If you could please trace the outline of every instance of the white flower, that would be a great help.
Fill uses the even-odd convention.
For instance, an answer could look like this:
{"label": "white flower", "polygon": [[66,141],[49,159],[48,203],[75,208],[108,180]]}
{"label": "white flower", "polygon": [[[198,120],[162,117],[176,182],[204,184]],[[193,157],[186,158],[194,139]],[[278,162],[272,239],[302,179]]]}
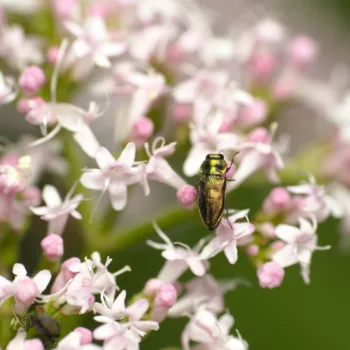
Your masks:
{"label": "white flower", "polygon": [[6,104],[12,102],[17,96],[17,92],[14,79],[10,77],[5,77],[1,71],[0,74],[0,105],[2,104]]}
{"label": "white flower", "polygon": [[40,215],[42,220],[49,221],[48,233],[53,233],[61,235],[67,222],[69,215],[73,216],[75,218],[80,220],[82,218],[80,213],[75,210],[83,199],[83,196],[80,194],[72,197],[72,193],[74,189],[74,186],[72,189],[67,195],[63,202],[56,188],[50,185],[46,185],[43,190],[43,198],[47,206],[39,207],[32,207],[31,209],[35,215]]}
{"label": "white flower", "polygon": [[165,243],[158,243],[151,241],[147,241],[147,244],[156,249],[163,250],[162,255],[167,261],[160,272],[157,278],[163,282],[168,283],[172,283],[189,268],[197,276],[203,276],[208,268],[208,263],[206,258],[202,256],[199,252],[205,242],[201,241],[191,250],[188,246],[178,243],[176,247],[160,228],[154,223],[153,225],[158,235],[162,238]]}
{"label": "white flower", "polygon": [[211,240],[209,244],[204,247],[202,251],[202,255],[208,259],[216,255],[223,250],[229,262],[232,264],[236,263],[238,256],[237,248],[237,244],[241,238],[251,235],[255,231],[255,226],[247,221],[248,222],[241,222],[237,223],[236,221],[243,218],[247,216],[249,210],[242,210],[244,211],[239,211],[229,217],[228,220],[222,220],[215,232],[216,236]]}
{"label": "white flower", "polygon": [[316,219],[312,217],[312,222],[306,220],[302,218],[299,219],[300,227],[298,228],[293,226],[282,224],[278,225],[275,230],[276,236],[286,242],[286,245],[272,256],[273,260],[280,264],[283,268],[294,264],[299,263],[301,267],[301,274],[306,284],[311,282],[309,277],[312,254],[315,250],[326,250],[330,248],[330,246],[321,247],[317,246],[317,237],[316,233],[317,225]]}
{"label": "white flower", "polygon": [[98,190],[104,192],[108,190],[111,203],[113,208],[118,211],[124,209],[127,203],[127,186],[133,184],[140,182],[142,178],[142,165],[134,166],[136,151],[136,147],[134,143],[130,142],[126,146],[117,160],[115,160],[113,156],[106,148],[100,147],[96,153],[95,159],[100,169],[87,169],[80,179],[81,183],[86,187],[94,190]]}
{"label": "white flower", "polygon": [[228,334],[234,322],[233,317],[229,314],[225,314],[218,319],[216,318],[214,314],[204,308],[199,308],[196,314],[193,316],[183,332],[182,337],[182,345],[185,350],[189,350],[190,348],[189,344],[191,340],[201,344],[194,349],[209,350],[248,350],[248,344],[240,337],[235,337]]}

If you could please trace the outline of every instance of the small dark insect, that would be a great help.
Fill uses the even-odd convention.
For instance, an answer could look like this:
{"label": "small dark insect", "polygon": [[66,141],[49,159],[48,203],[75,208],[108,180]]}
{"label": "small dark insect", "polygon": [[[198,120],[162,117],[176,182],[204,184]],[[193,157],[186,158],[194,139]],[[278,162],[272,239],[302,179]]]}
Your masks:
{"label": "small dark insect", "polygon": [[38,307],[35,313],[30,316],[30,320],[31,326],[37,331],[38,335],[44,339],[45,346],[48,346],[50,344],[54,344],[55,342],[54,338],[60,337],[60,328],[58,322],[53,318]]}
{"label": "small dark insect", "polygon": [[203,222],[209,231],[213,231],[219,224],[222,218],[224,208],[226,208],[225,198],[226,184],[227,181],[234,181],[231,179],[226,179],[225,175],[229,170],[222,154],[208,154],[202,164],[200,170],[201,174],[198,184],[197,182],[199,212]]}

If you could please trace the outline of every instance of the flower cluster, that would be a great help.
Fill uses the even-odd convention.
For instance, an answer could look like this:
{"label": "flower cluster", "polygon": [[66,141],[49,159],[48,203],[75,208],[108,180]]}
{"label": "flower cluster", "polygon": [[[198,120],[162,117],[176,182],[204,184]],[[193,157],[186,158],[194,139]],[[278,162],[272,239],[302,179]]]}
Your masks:
{"label": "flower cluster", "polygon": [[[258,282],[263,289],[281,286],[288,266],[299,264],[304,282],[310,283],[312,253],[331,248],[318,245],[317,228],[330,217],[341,218],[342,244],[350,243],[349,113],[350,99],[339,76],[330,83],[317,82],[307,71],[316,58],[320,46],[307,35],[293,35],[281,24],[270,18],[262,19],[234,35],[229,32],[219,37],[212,29],[214,18],[209,10],[192,0],[94,0],[6,1],[0,3],[0,105],[13,104],[29,128],[38,128],[42,136],[22,135],[15,144],[5,138],[0,150],[0,241],[6,254],[0,257],[0,303],[6,317],[0,320],[2,330],[9,328],[8,335],[0,343],[6,350],[113,350],[138,350],[142,341],[150,332],[159,330],[166,318],[186,317],[189,321],[177,339],[183,350],[247,350],[248,344],[237,330],[233,332],[234,319],[225,305],[224,294],[247,282],[239,279],[218,280],[210,272],[210,260],[222,253],[232,266],[245,253],[256,270]],[[161,241],[147,239],[148,246],[160,251],[165,263],[154,278],[147,277],[142,290],[133,296],[126,288],[121,291],[115,278],[130,269],[129,265],[116,272],[110,272],[112,260],[109,256],[104,264],[101,257],[149,237],[155,230]],[[317,111],[332,127],[331,135],[296,156],[289,151],[289,133],[279,129],[278,121],[285,107],[297,104],[306,104]],[[207,214],[212,216],[219,211],[220,221],[212,235],[202,226],[202,239],[192,248],[181,242],[176,242],[161,230],[188,222],[198,197],[206,196]],[[172,188],[167,194],[176,204],[165,217],[153,211],[146,222],[138,222],[138,213],[132,215],[130,227],[115,228],[115,218],[136,199],[143,207],[157,205],[157,192],[166,187]],[[231,191],[252,185],[276,184],[258,209],[228,209]],[[18,239],[36,229],[39,220],[47,234],[41,239],[39,265],[27,270],[16,253],[19,248]],[[208,154],[221,154],[227,165],[225,174],[212,162],[208,173],[200,166]],[[109,148],[93,126],[98,118],[115,133],[113,143]],[[71,256],[71,240],[66,238],[74,229],[82,243],[80,252]],[[207,192],[195,185],[192,178],[200,173],[210,188]],[[74,95],[79,91],[92,98],[85,107],[77,104]],[[79,326],[81,318],[91,321],[90,329]],[[71,327],[68,333],[59,326],[67,321]],[[113,120],[106,120],[106,112],[113,114]],[[141,193],[130,190],[141,185]],[[100,106],[101,96],[108,102]]]}

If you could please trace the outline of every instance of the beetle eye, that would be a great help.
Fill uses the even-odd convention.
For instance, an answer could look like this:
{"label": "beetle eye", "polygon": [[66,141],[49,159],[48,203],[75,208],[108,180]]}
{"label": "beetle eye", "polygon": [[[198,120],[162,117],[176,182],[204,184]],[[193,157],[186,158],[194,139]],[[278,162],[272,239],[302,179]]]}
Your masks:
{"label": "beetle eye", "polygon": [[217,171],[222,171],[223,169],[223,165],[221,163],[217,163],[219,164],[215,164],[217,165],[215,166]]}

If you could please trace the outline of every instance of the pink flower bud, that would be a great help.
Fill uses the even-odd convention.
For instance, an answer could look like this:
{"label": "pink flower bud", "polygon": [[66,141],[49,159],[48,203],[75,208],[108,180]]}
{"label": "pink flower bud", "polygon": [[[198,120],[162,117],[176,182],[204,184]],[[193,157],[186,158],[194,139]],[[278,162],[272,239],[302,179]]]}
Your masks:
{"label": "pink flower bud", "polygon": [[175,103],[172,108],[172,116],[175,122],[182,123],[187,121],[190,116],[192,112],[192,109],[190,105],[183,103]]}
{"label": "pink flower bud", "polygon": [[76,332],[80,333],[81,336],[80,341],[80,345],[82,345],[91,344],[93,339],[92,332],[88,329],[83,327],[79,327],[75,329],[74,332]]}
{"label": "pink flower bud", "polygon": [[30,202],[30,206],[36,206],[40,204],[41,200],[41,192],[39,188],[34,186],[24,189],[24,190],[22,194],[24,200]]}
{"label": "pink flower bud", "polygon": [[284,273],[285,275],[284,269],[276,262],[272,261],[272,262],[265,263],[262,267],[257,270],[257,274],[259,281],[260,286],[263,288],[272,288],[279,287],[281,284],[284,278]]}
{"label": "pink flower bud", "polygon": [[45,81],[45,75],[43,71],[40,67],[36,66],[28,66],[22,73],[19,79],[19,84],[21,89],[26,93],[31,94],[35,93],[44,85]]}
{"label": "pink flower bud", "polygon": [[144,144],[151,136],[153,132],[154,128],[154,125],[152,120],[148,118],[144,117],[142,117],[142,118],[136,121],[133,126],[131,133],[131,140],[135,142],[139,146]]}
{"label": "pink flower bud", "polygon": [[256,256],[259,252],[259,246],[255,244],[251,244],[253,245],[248,246],[247,250],[247,254],[251,256]]}
{"label": "pink flower bud", "polygon": [[177,292],[175,288],[172,284],[162,284],[158,290],[155,297],[151,314],[151,318],[157,322],[161,322],[166,316],[168,311],[175,303],[177,299]]}
{"label": "pink flower bud", "polygon": [[149,280],[148,280],[144,288],[143,292],[148,296],[154,296],[157,292],[160,287],[163,283],[161,280],[155,279],[151,279]]}
{"label": "pink flower bud", "polygon": [[178,189],[177,194],[177,198],[181,205],[185,208],[191,208],[194,204],[196,200],[198,195],[197,191],[195,187],[190,185],[185,185]]}
{"label": "pink flower bud", "polygon": [[24,343],[24,345],[23,350],[45,350],[43,345],[40,339],[35,338],[35,339],[26,340]]}
{"label": "pink flower bud", "polygon": [[15,296],[16,300],[16,304],[17,306],[17,302],[23,305],[21,307],[26,309],[34,302],[38,292],[37,288],[34,282],[31,278],[27,277],[25,277],[18,281],[18,282],[16,286]]}
{"label": "pink flower bud", "polygon": [[263,123],[267,117],[268,107],[265,101],[261,99],[256,99],[254,102],[243,107],[239,114],[239,117],[236,124],[241,127],[251,127],[251,126]]}
{"label": "pink flower bud", "polygon": [[30,98],[24,98],[19,100],[17,104],[17,110],[22,113],[27,113],[31,111],[33,109],[45,104],[45,101],[40,97],[34,97]]}
{"label": "pink flower bud", "polygon": [[317,45],[310,37],[301,35],[294,38],[290,44],[289,52],[290,58],[291,63],[296,66],[301,68],[313,61],[317,53]]}
{"label": "pink flower bud", "polygon": [[234,174],[236,170],[236,165],[232,163],[230,162],[232,161],[226,161],[227,166],[227,170],[228,169],[230,170],[225,174],[225,178],[232,179]]}
{"label": "pink flower bud", "polygon": [[276,187],[278,188],[273,189],[265,200],[263,204],[263,211],[268,214],[274,214],[285,210],[290,206],[291,202],[291,197],[289,193],[285,188],[281,187]]}
{"label": "pink flower bud", "polygon": [[274,253],[282,249],[285,245],[286,244],[282,241],[279,240],[274,242],[270,245],[270,250],[273,254]]}
{"label": "pink flower bud", "polygon": [[56,261],[60,259],[63,256],[64,252],[64,246],[62,237],[56,234],[50,233],[52,234],[47,235],[41,242],[42,252],[43,250],[43,255],[50,261]]}
{"label": "pink flower bud", "polygon": [[277,57],[272,53],[259,53],[261,54],[256,54],[252,59],[250,65],[251,73],[253,77],[253,79],[259,82],[263,82],[270,78],[270,76],[274,73],[277,68]]}
{"label": "pink flower bud", "polygon": [[55,293],[59,291],[65,286],[67,282],[73,278],[79,272],[74,268],[77,266],[81,263],[80,259],[75,257],[73,257],[63,262],[61,266],[61,269],[54,282],[51,288],[51,293]]}
{"label": "pink flower bud", "polygon": [[267,143],[270,141],[270,137],[269,132],[266,128],[261,127],[257,127],[259,128],[256,128],[250,132],[247,138],[248,141],[253,142]]}
{"label": "pink flower bud", "polygon": [[275,231],[275,227],[272,223],[268,222],[267,222],[260,225],[259,226],[259,231],[266,237],[271,238],[275,238],[276,236]]}
{"label": "pink flower bud", "polygon": [[283,79],[281,80],[276,82],[274,86],[272,88],[272,97],[277,101],[283,101],[287,99],[291,96],[292,92],[292,87],[293,89],[292,82]]}
{"label": "pink flower bud", "polygon": [[47,59],[50,64],[55,65],[55,64],[57,60],[60,48],[57,46],[52,46],[54,47],[50,47],[47,52]]}

